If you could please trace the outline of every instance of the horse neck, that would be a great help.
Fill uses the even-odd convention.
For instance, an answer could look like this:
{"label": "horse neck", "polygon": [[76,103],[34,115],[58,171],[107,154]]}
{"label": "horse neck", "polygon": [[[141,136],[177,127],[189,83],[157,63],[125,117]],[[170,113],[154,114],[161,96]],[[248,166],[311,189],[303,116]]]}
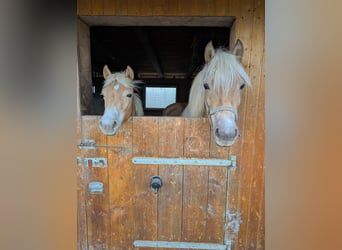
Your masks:
{"label": "horse neck", "polygon": [[198,73],[193,81],[190,92],[188,104],[182,114],[183,117],[203,117],[205,112],[204,100],[204,96],[203,79],[204,74],[203,70]]}
{"label": "horse neck", "polygon": [[134,94],[133,101],[133,110],[132,115],[141,116],[145,115],[144,114],[142,102],[138,95],[136,94]]}

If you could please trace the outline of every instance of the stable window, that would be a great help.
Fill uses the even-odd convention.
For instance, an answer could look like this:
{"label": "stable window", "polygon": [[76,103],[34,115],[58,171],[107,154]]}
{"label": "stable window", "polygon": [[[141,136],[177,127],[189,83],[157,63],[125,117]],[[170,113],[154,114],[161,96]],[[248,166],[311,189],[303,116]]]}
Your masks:
{"label": "stable window", "polygon": [[145,116],[155,116],[162,115],[162,110],[172,102],[187,103],[192,82],[194,78],[204,65],[204,48],[211,39],[215,47],[221,46],[229,48],[231,28],[236,18],[232,17],[128,17],[106,16],[97,17],[87,16],[81,16],[79,24],[79,60],[80,94],[81,115],[102,115],[104,111],[104,100],[100,97],[104,79],[102,74],[103,66],[107,65],[112,72],[124,71],[128,64],[133,69],[135,79],[142,82],[136,90],[142,101]]}
{"label": "stable window", "polygon": [[168,105],[176,102],[176,88],[174,87],[146,87],[145,92],[145,108],[162,109],[168,106]]}

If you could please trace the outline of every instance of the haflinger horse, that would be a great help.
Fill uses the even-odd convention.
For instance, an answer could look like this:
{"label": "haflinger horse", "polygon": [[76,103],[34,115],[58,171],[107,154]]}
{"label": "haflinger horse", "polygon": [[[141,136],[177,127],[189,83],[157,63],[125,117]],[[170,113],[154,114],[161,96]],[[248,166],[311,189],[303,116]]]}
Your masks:
{"label": "haflinger horse", "polygon": [[134,73],[131,67],[127,66],[126,70],[122,72],[111,73],[111,72],[106,64],[103,69],[103,75],[105,79],[103,87],[101,94],[103,96],[105,105],[105,110],[103,115],[99,122],[99,126],[102,132],[106,135],[113,135],[117,132],[120,127],[130,116],[134,115],[141,116],[144,114],[141,100],[138,95],[134,93],[134,89],[137,88],[137,82],[139,81],[134,81]]}
{"label": "haflinger horse", "polygon": [[[231,53],[222,47],[215,50],[211,41],[206,45],[204,54],[205,64],[202,70],[196,76],[193,81],[190,91],[188,104],[180,115],[184,117],[203,117],[207,115],[210,121],[211,126],[215,141],[220,146],[231,146],[240,134],[236,123],[238,118],[238,114],[237,110],[240,103],[240,90],[246,85],[251,85],[250,79],[245,70],[241,64],[241,59],[243,52],[243,43],[238,39]],[[174,107],[168,105],[168,109],[178,110],[180,105],[176,103]],[[164,114],[172,115],[166,109]]]}

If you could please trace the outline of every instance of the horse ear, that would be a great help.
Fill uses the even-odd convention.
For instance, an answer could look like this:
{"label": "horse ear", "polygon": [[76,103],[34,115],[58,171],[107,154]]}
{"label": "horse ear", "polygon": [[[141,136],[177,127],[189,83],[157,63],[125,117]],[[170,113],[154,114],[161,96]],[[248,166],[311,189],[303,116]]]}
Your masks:
{"label": "horse ear", "polygon": [[111,75],[111,71],[109,69],[107,65],[105,65],[103,69],[103,73],[104,79],[106,79]]}
{"label": "horse ear", "polygon": [[235,44],[233,49],[232,53],[236,56],[241,60],[243,53],[244,47],[243,49],[243,44],[240,39],[238,39]]}
{"label": "horse ear", "polygon": [[126,76],[130,79],[133,80],[134,78],[134,72],[132,68],[128,65],[125,71]]}
{"label": "horse ear", "polygon": [[205,60],[205,63],[207,63],[213,58],[215,54],[215,50],[213,46],[212,41],[208,42],[208,43],[205,48],[204,56]]}

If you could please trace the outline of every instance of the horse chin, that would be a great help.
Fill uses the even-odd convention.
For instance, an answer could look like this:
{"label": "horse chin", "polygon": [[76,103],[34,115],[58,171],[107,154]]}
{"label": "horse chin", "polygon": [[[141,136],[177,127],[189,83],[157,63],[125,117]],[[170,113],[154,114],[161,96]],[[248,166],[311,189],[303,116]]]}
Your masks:
{"label": "horse chin", "polygon": [[232,146],[236,140],[236,138],[235,138],[232,140],[224,140],[216,136],[214,137],[216,138],[214,138],[217,145],[224,147]]}
{"label": "horse chin", "polygon": [[108,135],[106,136],[111,136],[116,134],[117,130],[110,131],[106,131],[102,130],[103,134]]}

